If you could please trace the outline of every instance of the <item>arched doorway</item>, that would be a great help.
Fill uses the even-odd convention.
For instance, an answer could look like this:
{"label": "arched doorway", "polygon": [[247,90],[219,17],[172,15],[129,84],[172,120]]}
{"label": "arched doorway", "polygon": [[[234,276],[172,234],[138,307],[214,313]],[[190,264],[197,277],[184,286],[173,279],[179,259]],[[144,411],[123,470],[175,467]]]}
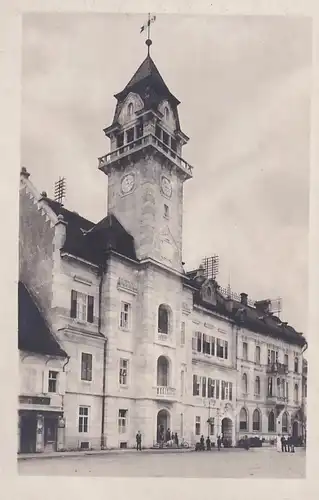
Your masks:
{"label": "arched doorway", "polygon": [[293,423],[292,430],[292,435],[294,438],[298,438],[299,436],[299,423],[296,419]]}
{"label": "arched doorway", "polygon": [[158,412],[157,417],[157,442],[159,443],[165,441],[166,441],[166,434],[168,429],[170,429],[170,416],[169,412],[165,409],[163,409]]}
{"label": "arched doorway", "polygon": [[232,446],[232,426],[233,428],[232,420],[229,418],[225,417],[222,421],[222,434],[223,440],[225,445],[230,446]]}
{"label": "arched doorway", "polygon": [[169,362],[168,358],[164,356],[160,356],[157,361],[157,386],[166,387],[170,386],[169,385]]}

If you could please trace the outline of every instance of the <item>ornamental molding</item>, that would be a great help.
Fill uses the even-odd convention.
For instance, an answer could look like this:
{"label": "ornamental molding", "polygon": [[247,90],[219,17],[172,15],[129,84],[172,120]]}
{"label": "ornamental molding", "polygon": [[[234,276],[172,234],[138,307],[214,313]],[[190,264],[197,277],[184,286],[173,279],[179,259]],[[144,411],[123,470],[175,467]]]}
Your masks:
{"label": "ornamental molding", "polygon": [[190,314],[191,312],[191,308],[187,302],[183,302],[182,305],[182,311],[187,314]]}
{"label": "ornamental molding", "polygon": [[136,285],[132,282],[131,281],[121,277],[119,277],[117,283],[117,289],[120,290],[130,293],[134,295],[137,295],[138,290]]}
{"label": "ornamental molding", "polygon": [[77,282],[81,283],[85,285],[90,286],[92,285],[92,281],[84,278],[78,275],[73,274],[75,275],[73,275],[73,280]]}

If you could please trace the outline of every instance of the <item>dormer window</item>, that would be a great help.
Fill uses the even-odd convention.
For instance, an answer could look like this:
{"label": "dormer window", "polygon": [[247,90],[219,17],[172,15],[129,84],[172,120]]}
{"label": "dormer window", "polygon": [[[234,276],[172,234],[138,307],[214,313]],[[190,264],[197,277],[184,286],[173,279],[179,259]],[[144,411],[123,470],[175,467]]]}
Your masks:
{"label": "dormer window", "polygon": [[168,107],[165,107],[164,112],[165,120],[168,120],[169,118],[169,111]]}
{"label": "dormer window", "polygon": [[130,118],[133,114],[133,105],[131,102],[128,106],[128,115]]}

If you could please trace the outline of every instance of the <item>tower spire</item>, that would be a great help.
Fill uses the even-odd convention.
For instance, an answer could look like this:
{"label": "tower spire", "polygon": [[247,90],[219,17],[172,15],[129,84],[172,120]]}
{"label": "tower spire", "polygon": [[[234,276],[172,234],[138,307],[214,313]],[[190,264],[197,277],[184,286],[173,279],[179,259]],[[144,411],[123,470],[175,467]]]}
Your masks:
{"label": "tower spire", "polygon": [[152,45],[152,41],[150,37],[150,29],[151,23],[155,22],[156,18],[156,16],[155,15],[151,16],[149,12],[148,14],[148,21],[141,27],[140,32],[141,33],[147,29],[147,38],[145,44],[146,42],[147,48],[148,53],[147,51],[148,57],[150,54],[150,46]]}

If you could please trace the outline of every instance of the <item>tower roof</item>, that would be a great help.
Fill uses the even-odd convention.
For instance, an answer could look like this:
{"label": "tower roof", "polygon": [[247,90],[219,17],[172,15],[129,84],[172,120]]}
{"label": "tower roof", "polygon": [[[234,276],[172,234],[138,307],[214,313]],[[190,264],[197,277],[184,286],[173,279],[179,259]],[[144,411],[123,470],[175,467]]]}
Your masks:
{"label": "tower roof", "polygon": [[131,79],[123,90],[115,95],[115,96],[118,101],[122,101],[127,96],[130,91],[142,89],[144,87],[149,86],[156,90],[158,94],[171,100],[177,106],[180,102],[169,90],[150,55],[148,54]]}

